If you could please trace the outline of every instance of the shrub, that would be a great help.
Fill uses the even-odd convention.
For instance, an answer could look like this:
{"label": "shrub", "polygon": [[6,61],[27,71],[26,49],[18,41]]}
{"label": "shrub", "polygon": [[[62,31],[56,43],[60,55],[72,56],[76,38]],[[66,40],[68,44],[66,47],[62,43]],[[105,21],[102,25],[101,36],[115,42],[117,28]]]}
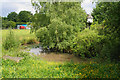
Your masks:
{"label": "shrub", "polygon": [[27,44],[32,44],[36,43],[36,39],[34,38],[30,38],[27,40]]}
{"label": "shrub", "polygon": [[21,40],[21,44],[23,45],[27,44],[27,38],[26,40],[25,38]]}
{"label": "shrub", "polygon": [[104,31],[105,27],[103,22],[103,24],[98,24],[98,22],[94,22],[91,26],[91,30],[97,30],[100,35],[104,35]]}
{"label": "shrub", "polygon": [[107,41],[104,45],[101,51],[100,58],[104,59],[104,60],[113,62],[114,61],[120,61],[120,53],[119,55],[120,49],[120,45],[119,41],[120,41],[119,39],[116,39],[112,40],[107,40]]}
{"label": "shrub", "polygon": [[21,44],[23,45],[28,44],[32,44],[37,43],[37,42],[36,38],[31,38],[27,37],[29,38],[25,38],[21,40]]}
{"label": "shrub", "polygon": [[13,48],[17,48],[19,46],[19,42],[17,42],[17,40],[15,38],[14,34],[12,30],[10,30],[9,33],[6,38],[4,42],[3,41],[3,45],[4,49],[8,50]]}
{"label": "shrub", "polygon": [[74,48],[72,49],[75,54],[78,55],[86,57],[92,57],[97,55],[97,53],[100,53],[102,47],[102,43],[101,43],[104,38],[104,36],[100,35],[98,35],[98,31],[86,29],[84,30],[83,31],[78,33],[77,36],[74,41],[76,41],[74,44]]}
{"label": "shrub", "polygon": [[47,27],[39,28],[41,29],[37,30],[36,35],[38,39],[39,37],[42,46],[45,48],[47,48],[49,46],[50,49],[59,51],[63,51],[64,49],[67,50],[72,46],[71,44],[74,37],[74,35],[73,26],[69,25],[65,24],[67,23],[61,22],[61,20],[59,19],[54,19],[51,24]]}
{"label": "shrub", "polygon": [[48,29],[45,27],[43,27],[41,28],[38,30],[37,29],[36,35],[40,42],[42,42],[42,44],[40,45],[45,46],[46,45],[47,46],[48,45],[47,41],[49,41],[48,37],[49,39],[48,34]]}

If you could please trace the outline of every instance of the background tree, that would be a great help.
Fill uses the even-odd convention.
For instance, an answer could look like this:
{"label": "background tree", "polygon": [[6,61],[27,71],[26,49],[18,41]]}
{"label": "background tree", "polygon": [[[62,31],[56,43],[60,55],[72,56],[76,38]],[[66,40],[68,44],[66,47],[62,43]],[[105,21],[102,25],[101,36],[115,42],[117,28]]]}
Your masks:
{"label": "background tree", "polygon": [[2,29],[11,28],[15,28],[16,26],[16,22],[12,21],[2,20]]}
{"label": "background tree", "polygon": [[120,14],[119,16],[120,12],[120,2],[100,2],[100,4],[99,2],[94,10],[93,8],[93,13],[92,14],[94,17],[95,21],[97,21],[101,24],[104,24],[106,27],[106,29],[111,29],[106,31],[109,32],[110,30],[110,34],[112,30],[112,34],[115,30],[116,31],[119,33],[120,33],[119,31],[120,29],[119,25],[120,27],[119,23],[120,19]]}
{"label": "background tree", "polygon": [[7,27],[7,22],[9,21],[5,20],[2,20],[2,29],[8,28]]}
{"label": "background tree", "polygon": [[16,24],[27,24],[27,22],[32,22],[30,21],[34,18],[32,18],[33,16],[31,12],[27,11],[22,11],[18,14],[15,12],[13,12],[9,13],[7,17],[2,17],[2,29],[5,29],[11,27],[11,28],[15,28],[16,26]]}
{"label": "background tree", "polygon": [[10,27],[14,29],[16,27],[16,23],[13,21],[9,21],[8,20],[7,27]]}
{"label": "background tree", "polygon": [[2,17],[0,15],[0,29],[2,29],[2,23],[1,25],[2,21]]}
{"label": "background tree", "polygon": [[33,18],[32,19],[32,25],[34,25],[32,29],[32,31],[36,30],[41,27],[44,27],[50,24],[50,17],[46,16],[46,14],[45,14],[41,12],[42,13],[38,13],[34,14]]}
{"label": "background tree", "polygon": [[22,11],[18,14],[19,22],[30,22],[33,15],[31,12],[27,11]]}
{"label": "background tree", "polygon": [[17,13],[16,12],[12,12],[10,13],[9,13],[7,17],[9,21],[13,21],[16,22],[17,20]]}
{"label": "background tree", "polygon": [[2,29],[8,28],[7,27],[8,20],[7,17],[2,17]]}
{"label": "background tree", "polygon": [[8,20],[8,18],[6,17],[2,17],[2,20]]}

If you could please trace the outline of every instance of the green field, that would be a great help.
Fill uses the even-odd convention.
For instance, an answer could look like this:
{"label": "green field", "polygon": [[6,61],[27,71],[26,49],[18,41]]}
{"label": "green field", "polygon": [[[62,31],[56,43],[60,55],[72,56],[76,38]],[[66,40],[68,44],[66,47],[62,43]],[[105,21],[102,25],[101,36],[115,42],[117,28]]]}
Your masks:
{"label": "green field", "polygon": [[[32,37],[35,38],[35,36],[34,33],[30,34],[30,30],[27,30],[27,29],[26,30],[13,29],[12,31],[14,32],[14,34],[16,36],[16,38],[20,40],[24,39],[24,38],[29,38],[29,37]],[[2,31],[0,31],[0,34],[2,34],[2,40],[4,41],[5,38],[6,38],[7,34],[9,33],[9,30],[2,30]],[[0,36],[1,36],[1,35]]]}
{"label": "green field", "polygon": [[[18,49],[16,49],[11,51],[5,50],[2,48],[3,52],[2,50],[3,55],[15,56],[13,57],[20,55],[18,56],[23,57],[25,58],[18,63],[14,61],[8,59],[6,60],[2,59],[2,78],[119,78],[119,65],[114,63],[101,63],[96,61],[87,63],[79,63],[79,64],[71,62],[66,62],[62,63],[51,61],[46,61],[41,59],[40,57],[36,56],[30,56],[29,53],[24,52],[24,53],[20,51],[21,47]],[[13,30],[14,33],[16,37],[16,39],[21,40],[25,38],[36,38],[34,34],[30,34],[30,31],[28,30]],[[2,30],[2,41],[4,41],[9,31],[7,30]],[[34,45],[33,43],[32,45]]]}

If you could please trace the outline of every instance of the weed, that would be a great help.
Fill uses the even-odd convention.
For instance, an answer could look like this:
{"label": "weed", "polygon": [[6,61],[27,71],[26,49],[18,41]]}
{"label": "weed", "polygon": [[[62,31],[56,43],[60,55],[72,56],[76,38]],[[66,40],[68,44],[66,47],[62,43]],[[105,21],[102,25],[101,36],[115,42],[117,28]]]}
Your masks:
{"label": "weed", "polygon": [[4,49],[9,50],[15,48],[17,48],[19,46],[19,42],[17,42],[17,41],[12,30],[9,30],[9,33],[8,33],[6,38],[4,42],[3,41],[3,45]]}

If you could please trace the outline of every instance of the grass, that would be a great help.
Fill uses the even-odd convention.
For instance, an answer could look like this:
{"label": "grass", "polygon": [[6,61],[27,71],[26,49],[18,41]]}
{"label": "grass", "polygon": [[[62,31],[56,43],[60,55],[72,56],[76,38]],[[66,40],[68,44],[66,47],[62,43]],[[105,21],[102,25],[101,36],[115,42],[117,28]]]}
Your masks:
{"label": "grass", "polygon": [[[13,29],[12,30],[14,33],[14,35],[17,41],[20,42],[22,43],[20,44],[30,44],[38,42],[37,41],[37,39],[34,33],[31,33],[30,35],[30,30],[25,29],[27,30],[25,30]],[[2,35],[0,35],[1,36],[2,36],[2,41],[0,41],[0,43],[4,43],[2,42],[5,41],[6,37],[9,32],[9,30],[3,30],[0,32]]]}
{"label": "grass", "polygon": [[42,60],[36,57],[28,57],[30,58],[26,58],[22,60],[18,63],[15,62],[10,60],[2,60],[3,65],[2,68],[2,77],[7,78],[119,78],[118,71],[118,64],[104,64],[92,63],[86,64],[86,63],[81,64],[67,63],[62,64],[53,62],[42,61]]}
{"label": "grass", "polygon": [[[36,38],[34,34],[35,33],[30,34],[30,30],[26,30],[28,29],[24,30],[14,29],[11,31],[13,31],[15,36],[16,36],[16,39],[20,40],[30,38]],[[2,36],[2,39],[4,41],[6,37],[9,32],[9,30],[2,30],[0,33],[2,33],[2,35],[1,34],[0,36]]]}
{"label": "grass", "polygon": [[[49,62],[47,61],[42,60],[37,56],[29,56],[29,53],[24,53],[20,51],[20,48],[14,50],[14,49],[10,51],[6,50],[5,51],[2,47],[3,53],[3,55],[16,56],[23,57],[25,58],[18,63],[14,61],[8,60],[6,60],[2,59],[2,70],[0,70],[1,73],[2,71],[2,78],[119,78],[119,64],[111,63],[98,63],[94,62],[86,63],[82,63],[78,64],[71,62],[62,63],[50,61]],[[30,30],[13,30],[15,35],[18,40],[22,40],[26,38],[36,38],[34,34],[30,34]],[[6,36],[7,36],[8,30],[2,30],[2,38],[3,42]]]}

